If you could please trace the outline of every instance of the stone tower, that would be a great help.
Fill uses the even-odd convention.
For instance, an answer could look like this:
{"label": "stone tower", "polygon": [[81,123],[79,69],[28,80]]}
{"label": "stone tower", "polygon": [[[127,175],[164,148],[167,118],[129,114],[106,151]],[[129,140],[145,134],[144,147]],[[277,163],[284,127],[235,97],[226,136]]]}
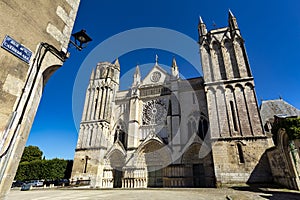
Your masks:
{"label": "stone tower", "polygon": [[206,26],[200,17],[198,26],[199,36],[199,40],[205,88],[210,126],[210,132],[214,167],[217,185],[238,182],[251,182],[268,181],[267,164],[264,154],[265,150],[269,147],[270,141],[266,136],[263,130],[257,103],[254,87],[254,83],[247,56],[243,40],[235,16],[229,10],[228,27],[207,31]]}
{"label": "stone tower", "polygon": [[114,135],[111,135],[110,130],[113,104],[116,93],[119,89],[119,85],[120,67],[118,59],[113,64],[106,62],[98,63],[96,69],[92,72],[87,90],[80,128],[78,140],[75,152],[74,163],[72,173],[72,177],[73,181],[79,181],[83,184],[89,184],[92,186],[100,185],[96,181],[100,172],[101,174],[103,165],[98,164],[103,162],[104,154],[114,141]]}

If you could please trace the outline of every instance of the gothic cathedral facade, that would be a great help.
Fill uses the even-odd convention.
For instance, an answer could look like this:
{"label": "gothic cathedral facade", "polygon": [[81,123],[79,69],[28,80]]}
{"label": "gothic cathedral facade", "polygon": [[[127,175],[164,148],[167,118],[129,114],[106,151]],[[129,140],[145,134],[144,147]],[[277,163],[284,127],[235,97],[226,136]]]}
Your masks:
{"label": "gothic cathedral facade", "polygon": [[266,182],[270,177],[265,154],[265,150],[271,146],[271,140],[264,133],[257,103],[253,79],[244,44],[236,19],[233,14],[229,11],[228,27],[207,31],[206,26],[200,17],[198,28],[203,77],[188,79],[180,79],[179,70],[175,59],[173,59],[170,73],[161,68],[157,61],[147,76],[142,81],[138,65],[134,74],[132,86],[129,90],[119,91],[120,65],[118,60],[113,63],[104,62],[98,63],[91,75],[89,84],[86,92],[86,96],[75,154],[71,179],[74,184],[86,184],[92,187],[105,188],[186,187],[213,187],[225,184],[253,182]]}

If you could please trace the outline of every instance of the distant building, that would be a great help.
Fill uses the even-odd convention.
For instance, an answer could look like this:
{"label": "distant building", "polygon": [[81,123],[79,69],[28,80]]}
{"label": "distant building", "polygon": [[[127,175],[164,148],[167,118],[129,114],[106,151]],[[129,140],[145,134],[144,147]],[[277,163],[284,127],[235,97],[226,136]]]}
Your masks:
{"label": "distant building", "polygon": [[1,23],[0,36],[1,45],[0,52],[0,153],[0,199],[3,199],[10,188],[14,177],[36,113],[42,94],[44,86],[52,74],[62,65],[73,27],[80,0],[59,0],[43,1],[7,0],[5,1],[0,1],[0,25]]}
{"label": "distant building", "polygon": [[272,127],[275,119],[279,118],[300,117],[300,110],[296,108],[282,99],[282,98],[279,99],[262,101],[262,103],[260,107],[260,111],[263,125],[266,132],[271,132]]}
{"label": "distant building", "polygon": [[242,183],[267,182],[272,180],[270,173],[268,160],[264,153],[266,149],[272,146],[272,140],[265,135],[257,103],[253,79],[244,44],[236,19],[230,11],[228,21],[228,27],[207,31],[206,27],[201,18],[198,25],[200,50],[203,72],[203,77],[184,80],[180,78],[179,71],[184,69],[184,66],[177,66],[176,60],[173,59],[170,73],[161,68],[157,60],[149,74],[142,81],[139,66],[136,67],[132,85],[129,90],[119,91],[121,65],[117,59],[114,63],[100,62],[92,72],[87,90],[71,177],[73,184],[87,184],[93,187],[108,188],[118,187],[127,188],[166,187],[211,187],[234,183]]}
{"label": "distant building", "polygon": [[300,156],[299,152],[300,148],[300,139],[290,138],[285,129],[280,129],[275,133],[272,129],[276,123],[280,123],[280,121],[290,118],[295,118],[300,117],[300,110],[296,108],[280,98],[281,99],[263,101],[260,110],[262,120],[264,127],[266,133],[270,134],[274,134],[273,137],[275,146],[274,146],[267,150],[267,154],[271,171],[272,173],[273,182],[277,183],[290,189],[300,190]]}

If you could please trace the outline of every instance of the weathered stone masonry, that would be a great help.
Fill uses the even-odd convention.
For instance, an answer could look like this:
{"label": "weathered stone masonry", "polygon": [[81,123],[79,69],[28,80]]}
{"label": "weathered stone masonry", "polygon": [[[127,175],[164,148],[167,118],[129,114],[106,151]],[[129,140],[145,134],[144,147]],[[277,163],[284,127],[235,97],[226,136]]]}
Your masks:
{"label": "weathered stone masonry", "polygon": [[138,65],[133,78],[133,83],[129,90],[119,91],[119,85],[120,65],[118,59],[114,64],[106,62],[100,62],[92,73],[86,93],[86,97],[75,155],[72,176],[72,184],[87,184],[92,187],[107,188],[119,187],[126,188],[155,187],[210,187],[234,183],[259,182],[269,181],[270,177],[268,162],[265,155],[265,150],[271,145],[271,140],[265,134],[263,130],[257,103],[253,79],[245,49],[244,43],[235,18],[230,11],[228,27],[207,31],[206,27],[201,18],[198,28],[203,77],[184,80],[179,77],[179,68],[174,57],[169,73],[160,67],[157,61],[146,77],[142,81]]}
{"label": "weathered stone masonry", "polygon": [[0,149],[0,199],[3,199],[9,190],[17,169],[19,161],[28,137],[42,93],[45,84],[55,70],[59,68],[63,63],[58,57],[51,53],[50,46],[58,51],[62,50],[66,51],[80,1],[78,0],[61,0],[45,1],[39,0],[35,1],[11,0],[4,0],[0,2],[0,18],[1,27],[0,34],[1,42],[6,35],[11,37],[33,52],[29,65],[22,61],[2,48],[0,50],[0,61],[1,65],[0,72]]}

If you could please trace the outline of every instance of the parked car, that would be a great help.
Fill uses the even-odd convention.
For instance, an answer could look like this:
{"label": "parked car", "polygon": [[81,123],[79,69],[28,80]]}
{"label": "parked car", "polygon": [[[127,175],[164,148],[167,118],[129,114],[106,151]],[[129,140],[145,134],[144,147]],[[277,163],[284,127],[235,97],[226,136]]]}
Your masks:
{"label": "parked car", "polygon": [[48,186],[47,187],[51,185],[49,184],[54,184],[54,181],[50,179],[46,179],[44,182],[44,185]]}
{"label": "parked car", "polygon": [[44,181],[44,185],[48,186],[47,187],[51,185],[52,184],[55,186],[68,186],[70,185],[70,181],[67,179],[58,179],[54,180],[48,179]]}
{"label": "parked car", "polygon": [[21,187],[24,183],[23,182],[18,180],[14,180],[11,187],[13,188],[16,187]]}
{"label": "parked car", "polygon": [[60,180],[56,180],[55,183],[56,186],[69,186],[70,184],[69,180],[67,179],[58,179]]}
{"label": "parked car", "polygon": [[28,183],[24,183],[21,187],[21,191],[27,191],[31,189],[32,187],[32,185]]}
{"label": "parked car", "polygon": [[37,180],[31,180],[28,184],[32,185],[34,187],[39,187],[43,186],[43,181]]}

